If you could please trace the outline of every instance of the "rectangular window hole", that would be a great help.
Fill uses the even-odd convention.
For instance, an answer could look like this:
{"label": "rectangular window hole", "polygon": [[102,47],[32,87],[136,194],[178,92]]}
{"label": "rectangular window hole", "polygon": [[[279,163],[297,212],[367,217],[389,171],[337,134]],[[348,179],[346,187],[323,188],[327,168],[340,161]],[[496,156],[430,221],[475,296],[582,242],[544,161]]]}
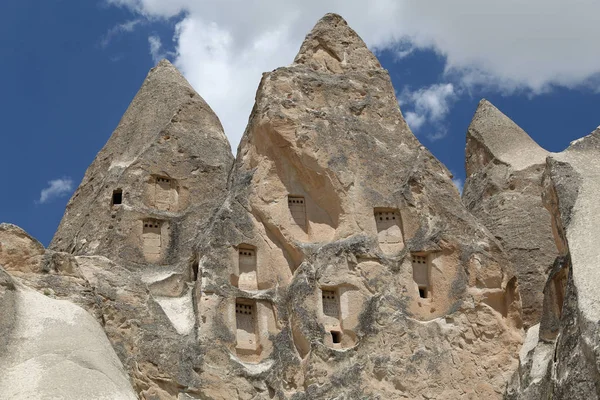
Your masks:
{"label": "rectangular window hole", "polygon": [[327,316],[335,318],[339,318],[339,308],[337,290],[322,290],[322,296],[323,314]]}
{"label": "rectangular window hole", "polygon": [[297,225],[305,229],[307,224],[306,217],[305,199],[301,196],[288,196],[288,204],[290,212],[292,217],[292,221]]}
{"label": "rectangular window hole", "polygon": [[122,204],[122,195],[123,193],[121,189],[117,189],[113,191],[112,198],[112,205],[118,205]]}
{"label": "rectangular window hole", "polygon": [[419,294],[420,298],[427,298],[428,296],[428,291],[426,287],[419,287]]}
{"label": "rectangular window hole", "polygon": [[339,331],[330,331],[332,337],[332,341],[334,344],[338,344],[341,343],[342,333]]}

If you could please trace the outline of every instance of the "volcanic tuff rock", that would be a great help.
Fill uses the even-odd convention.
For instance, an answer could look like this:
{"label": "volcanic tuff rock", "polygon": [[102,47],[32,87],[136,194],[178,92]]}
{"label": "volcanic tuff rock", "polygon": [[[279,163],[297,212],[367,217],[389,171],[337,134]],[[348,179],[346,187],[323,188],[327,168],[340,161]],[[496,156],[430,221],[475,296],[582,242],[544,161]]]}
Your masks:
{"label": "volcanic tuff rock", "polygon": [[600,205],[597,200],[600,189],[600,128],[589,135],[572,143],[568,149],[548,158],[544,175],[544,201],[553,216],[552,225],[557,247],[561,255],[550,274],[545,290],[544,309],[538,335],[528,332],[528,346],[522,350],[520,367],[508,390],[507,399],[534,399],[545,398],[568,399],[600,399],[600,378],[600,354],[599,347],[600,295],[597,288],[600,277],[598,266],[600,262],[600,250],[597,244],[598,230],[600,223]]}
{"label": "volcanic tuff rock", "polygon": [[[228,142],[218,118],[206,103],[194,90],[173,65],[164,59],[149,74],[113,134],[88,169],[80,185],[69,202],[64,216],[50,246],[52,250],[67,252],[78,255],[103,255],[114,261],[143,266],[149,263],[181,267],[190,259],[193,236],[207,221],[211,211],[218,205],[226,190],[227,179],[233,160]],[[157,237],[144,243],[142,239],[146,235]],[[145,227],[152,220],[152,229]]]}
{"label": "volcanic tuff rock", "polygon": [[209,398],[291,398],[295,399],[346,398],[500,398],[507,378],[516,366],[516,355],[521,343],[520,299],[509,261],[488,233],[464,207],[448,171],[414,138],[399,109],[388,74],[341,17],[331,14],[324,17],[307,37],[294,64],[263,75],[250,120],[238,151],[227,200],[216,212],[209,229],[199,235],[199,337],[207,367],[200,374]]}
{"label": "volcanic tuff rock", "polygon": [[165,60],[150,72],[115,131],[89,168],[69,204],[49,249],[74,254],[97,301],[91,310],[101,317],[105,330],[129,372],[137,391],[147,398],[174,398],[182,387],[195,387],[199,385],[194,369],[199,361],[197,347],[194,285],[197,278],[197,261],[193,246],[197,231],[205,229],[213,210],[221,204],[227,190],[227,178],[233,162],[230,147],[218,118],[172,64]]}
{"label": "volcanic tuff rock", "polygon": [[[137,398],[120,361],[98,322],[86,311],[69,301],[50,299],[52,289],[46,288],[46,296],[26,287],[14,279],[0,265],[0,398],[15,400],[52,399],[84,399],[129,400]],[[0,264],[16,260],[6,248],[25,254],[32,249],[27,246],[28,237],[17,228],[1,224],[2,248],[0,252]],[[17,261],[27,270],[36,265],[35,256],[33,261],[22,259]],[[5,227],[11,232],[7,234]]]}
{"label": "volcanic tuff rock", "polygon": [[[0,361],[11,360],[0,379],[0,388],[33,390],[15,376],[27,352],[11,338],[28,338],[33,354],[46,354],[41,339],[74,334],[71,316],[90,329],[77,339],[90,348],[102,350],[102,357],[82,356],[76,360],[106,374],[108,398],[128,397],[132,392],[103,336],[84,309],[98,320],[129,375],[133,389],[141,399],[451,399],[499,399],[511,378],[506,398],[597,398],[597,333],[596,265],[600,259],[593,242],[597,222],[598,162],[600,130],[572,145],[566,152],[550,156],[489,102],[481,102],[468,132],[466,185],[462,203],[448,170],[418,142],[402,117],[388,73],[340,15],[328,14],[311,30],[292,65],[264,74],[256,95],[256,103],[234,161],[217,117],[172,65],[164,61],[152,70],[117,128],[86,173],[48,250],[16,226],[0,224]],[[520,288],[525,287],[527,338],[523,347]],[[31,315],[41,309],[64,310],[62,317],[38,320]],[[75,382],[46,363],[38,384],[57,372],[68,386]],[[57,340],[62,358],[69,344]],[[552,232],[558,249],[550,245]]]}
{"label": "volcanic tuff rock", "polygon": [[540,147],[517,125],[486,100],[482,100],[479,105],[467,132],[466,161],[467,178],[464,185],[463,202],[467,207],[491,232],[499,241],[508,254],[517,274],[522,301],[524,326],[527,328],[540,322],[543,300],[543,290],[547,276],[558,254],[552,234],[550,213],[542,205],[542,177],[548,153]]}

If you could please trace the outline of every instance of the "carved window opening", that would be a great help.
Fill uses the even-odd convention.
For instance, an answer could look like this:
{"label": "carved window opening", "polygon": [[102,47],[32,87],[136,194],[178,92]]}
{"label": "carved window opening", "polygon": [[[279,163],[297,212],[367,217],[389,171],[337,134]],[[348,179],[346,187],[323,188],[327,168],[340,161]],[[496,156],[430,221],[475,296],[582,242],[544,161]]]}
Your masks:
{"label": "carved window opening", "polygon": [[565,296],[567,279],[567,274],[565,269],[558,274],[553,280],[554,290],[554,294],[556,305],[556,309],[558,313],[559,318],[562,316],[563,306]]}
{"label": "carved window opening", "polygon": [[338,294],[336,290],[328,289],[324,289],[322,292],[322,298],[323,314],[330,317],[334,318],[339,319],[339,298]]}
{"label": "carved window opening", "polygon": [[257,275],[257,260],[256,249],[249,246],[241,245],[238,250],[238,259],[239,271],[238,288],[246,290],[258,290]]}
{"label": "carved window opening", "polygon": [[430,282],[429,278],[430,272],[430,267],[429,256],[422,254],[412,254],[413,279],[418,286],[419,296],[421,298],[431,298],[430,287]]}
{"label": "carved window opening", "polygon": [[112,198],[112,203],[111,203],[113,206],[122,204],[122,199],[123,193],[122,189],[117,189],[113,191]]}
{"label": "carved window opening", "polygon": [[154,205],[157,209],[165,211],[173,211],[176,209],[178,198],[178,194],[176,188],[176,181],[173,179],[168,177],[156,176],[154,184]]}
{"label": "carved window opening", "polygon": [[390,251],[401,250],[404,246],[404,240],[402,230],[401,216],[398,209],[375,209],[374,214],[378,236],[378,240],[384,251]]}
{"label": "carved window opening", "polygon": [[342,334],[340,331],[332,331],[334,330],[330,331],[332,338],[333,345],[334,344],[341,344]]}
{"label": "carved window opening", "polygon": [[236,330],[237,348],[240,350],[256,350],[257,346],[256,323],[256,303],[239,299],[235,303],[236,325]]}
{"label": "carved window opening", "polygon": [[192,281],[197,281],[198,277],[199,269],[199,263],[198,261],[194,261],[191,266],[191,275]]}
{"label": "carved window opening", "polygon": [[306,217],[306,209],[305,198],[301,196],[288,196],[288,205],[293,223],[299,226],[306,231],[307,224]]}
{"label": "carved window opening", "polygon": [[161,236],[162,221],[152,219],[148,219],[143,221],[143,252],[145,256],[148,261],[155,261],[159,259],[161,255],[162,251],[162,234]]}

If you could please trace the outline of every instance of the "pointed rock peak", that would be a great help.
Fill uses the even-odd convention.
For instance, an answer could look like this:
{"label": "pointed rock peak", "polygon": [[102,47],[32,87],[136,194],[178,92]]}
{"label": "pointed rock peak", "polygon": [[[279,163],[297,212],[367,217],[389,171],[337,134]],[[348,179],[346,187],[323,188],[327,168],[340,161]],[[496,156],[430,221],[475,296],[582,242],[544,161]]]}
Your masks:
{"label": "pointed rock peak", "polygon": [[176,67],[171,62],[166,59],[162,59],[155,67],[150,70],[143,85],[146,85],[150,81],[160,83],[164,83],[178,87],[185,86],[195,93],[194,90],[186,79]]}
{"label": "pointed rock peak", "polygon": [[588,135],[573,141],[570,144],[566,151],[582,151],[591,150],[596,151],[600,150],[600,125],[593,131]]}
{"label": "pointed rock peak", "polygon": [[[122,240],[121,231],[113,228],[114,220],[109,215],[117,209],[114,205],[125,204],[130,215],[145,216],[155,215],[150,210],[177,212],[177,234],[187,238],[192,237],[196,232],[184,232],[210,214],[213,204],[225,191],[228,173],[233,161],[230,146],[218,117],[182,75],[170,62],[163,60],[150,71],[112,135],[88,169],[82,182],[67,206],[67,210],[51,244],[52,249],[71,252],[78,255],[89,254],[103,255],[113,260],[137,261],[137,257],[144,248],[135,245],[144,243],[141,237],[132,241]],[[126,232],[137,232],[141,219],[123,217],[119,225]],[[173,242],[169,245],[174,254],[189,254],[186,241]],[[145,261],[158,262],[153,256],[148,256]],[[151,250],[158,254],[163,250]]]}
{"label": "pointed rock peak", "polygon": [[173,64],[167,59],[161,59],[158,64],[157,64],[155,68],[168,67],[172,67],[174,68]]}
{"label": "pointed rock peak", "polygon": [[545,163],[548,152],[542,148],[521,128],[486,99],[482,99],[479,104],[467,132],[467,160],[477,151],[474,147],[477,143],[487,149],[492,157],[511,166],[515,170],[522,170],[532,165]]}
{"label": "pointed rock peak", "polygon": [[312,30],[306,37],[294,62],[298,64],[305,64],[316,70],[328,71],[332,73],[342,73],[348,70],[369,70],[382,68],[380,63],[364,42],[353,29],[349,27],[346,21],[339,15],[330,13],[321,18]]}
{"label": "pointed rock peak", "polygon": [[[183,118],[195,118],[202,119],[212,126],[207,130],[227,142],[220,122],[215,113],[202,97],[198,94],[187,80],[173,64],[164,58],[153,68],[149,72],[122,119],[115,134],[122,135],[126,132],[130,142],[127,148],[127,152],[136,152],[145,149],[148,140],[152,140],[165,129],[166,124],[173,122],[174,115],[179,115],[175,120]],[[141,141],[137,141],[133,137],[138,137]]]}

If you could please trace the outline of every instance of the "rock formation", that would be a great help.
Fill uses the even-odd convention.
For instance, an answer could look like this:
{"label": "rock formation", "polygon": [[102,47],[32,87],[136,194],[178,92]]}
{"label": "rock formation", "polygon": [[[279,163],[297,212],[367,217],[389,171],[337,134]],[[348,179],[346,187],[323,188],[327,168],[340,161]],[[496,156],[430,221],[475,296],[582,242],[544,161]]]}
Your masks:
{"label": "rock formation", "polygon": [[263,75],[250,120],[239,148],[227,200],[217,212],[209,229],[199,234],[199,336],[208,368],[201,371],[204,393],[215,399],[250,398],[501,398],[506,380],[517,364],[516,355],[521,343],[519,294],[510,264],[492,237],[464,207],[448,171],[416,140],[403,119],[387,72],[340,16],[330,14],[324,17],[307,36],[293,64]]}
{"label": "rock formation", "polygon": [[[308,35],[293,63],[263,75],[249,122],[234,160],[217,116],[167,60],[152,70],[110,139],[89,168],[69,204],[49,250],[14,225],[0,225],[0,398],[146,399],[151,400],[228,399],[478,399],[597,398],[597,300],[593,291],[598,255],[593,244],[597,213],[593,195],[597,191],[600,130],[576,143],[563,153],[550,156],[486,100],[481,102],[467,134],[467,180],[462,201],[447,169],[414,137],[401,114],[388,73],[340,15],[327,14]],[[522,309],[528,330],[524,345]]]}
{"label": "rock formation", "polygon": [[540,322],[543,300],[543,290],[548,273],[558,255],[552,233],[550,213],[542,205],[542,177],[548,153],[540,147],[517,125],[486,100],[482,100],[467,131],[466,164],[466,178],[463,194],[463,201],[467,207],[491,232],[507,252],[514,267],[518,279],[522,301],[524,326],[528,328]]}
{"label": "rock formation", "polygon": [[[70,301],[53,299],[54,291],[49,285],[39,293],[14,280],[1,266],[0,269],[0,398],[15,400],[50,399],[84,399],[133,400],[137,398],[120,361],[100,325],[90,314]],[[34,275],[44,256],[44,248],[20,229],[4,224],[0,224],[0,235],[2,246],[0,250],[0,263],[11,267],[12,271]],[[23,271],[16,271],[18,265]]]}
{"label": "rock formation", "polygon": [[217,116],[169,61],[163,60],[151,71],[114,132],[87,171],[80,185],[69,202],[64,216],[49,249],[80,255],[100,255],[121,263],[145,265],[154,264],[176,268],[186,264],[190,259],[193,235],[208,221],[211,211],[218,205],[226,190],[227,179],[233,160],[229,145]]}
{"label": "rock formation", "polygon": [[564,152],[552,155],[547,160],[544,176],[544,203],[553,216],[552,225],[557,247],[561,256],[554,265],[544,289],[544,305],[541,324],[528,332],[526,345],[521,352],[520,366],[507,392],[507,399],[534,399],[545,398],[568,399],[600,399],[600,371],[598,367],[600,363],[599,341],[600,299],[597,288],[600,277],[597,266],[600,260],[600,251],[595,241],[595,233],[600,223],[600,206],[597,200],[600,181],[600,129],[596,129],[592,134],[576,141]]}
{"label": "rock formation", "polygon": [[233,160],[229,145],[217,116],[175,68],[166,59],[151,71],[114,132],[87,171],[83,180],[70,202],[49,249],[77,254],[77,263],[87,273],[86,278],[102,301],[99,309],[107,334],[131,375],[135,388],[146,398],[175,398],[181,387],[194,387],[200,385],[195,378],[197,346],[195,312],[197,300],[193,290],[197,277],[197,259],[192,247],[197,231],[205,229],[214,211],[222,203],[227,187],[227,179]]}

